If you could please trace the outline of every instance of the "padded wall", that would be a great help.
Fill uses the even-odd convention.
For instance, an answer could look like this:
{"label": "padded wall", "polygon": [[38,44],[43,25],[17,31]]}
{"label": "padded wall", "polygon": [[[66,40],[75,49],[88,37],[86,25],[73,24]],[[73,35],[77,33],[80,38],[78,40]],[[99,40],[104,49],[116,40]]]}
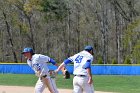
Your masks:
{"label": "padded wall", "polygon": [[[140,66],[138,65],[93,65],[91,66],[92,70],[92,74],[97,75],[140,75]],[[34,74],[34,71],[26,64],[0,64],[0,73],[6,73],[21,74]],[[72,75],[73,71],[73,65],[68,65],[67,68],[68,70]],[[56,66],[51,65],[47,65],[49,66],[49,69],[54,70],[56,69]],[[59,75],[61,73],[60,71]]]}

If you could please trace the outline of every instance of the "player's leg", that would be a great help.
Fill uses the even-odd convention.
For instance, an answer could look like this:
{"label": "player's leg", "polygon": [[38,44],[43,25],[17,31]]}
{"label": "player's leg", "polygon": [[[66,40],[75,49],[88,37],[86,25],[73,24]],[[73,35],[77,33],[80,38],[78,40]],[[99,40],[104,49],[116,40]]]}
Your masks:
{"label": "player's leg", "polygon": [[93,84],[88,84],[88,77],[85,77],[85,81],[84,79],[85,83],[84,81],[84,87],[83,88],[85,92],[86,93],[94,93],[94,89]]}
{"label": "player's leg", "polygon": [[91,84],[87,84],[84,89],[85,91],[85,93],[94,93],[94,88],[92,84],[90,85]]}
{"label": "player's leg", "polygon": [[51,83],[50,84],[53,88],[55,92],[55,93],[59,93],[57,89],[56,82],[55,83],[55,78],[50,78]]}
{"label": "player's leg", "polygon": [[49,77],[44,77],[46,78],[42,78],[42,81],[47,88],[48,86],[49,91],[52,93],[58,93],[58,91],[56,91],[55,86],[53,86],[52,82],[53,84],[53,82],[51,78]]}
{"label": "player's leg", "polygon": [[39,79],[41,78],[39,78],[35,86],[35,93],[42,93],[45,88],[45,86],[41,80]]}
{"label": "player's leg", "polygon": [[73,93],[83,93],[83,91],[81,87],[78,83],[79,80],[80,82],[80,78],[76,76],[73,78]]}

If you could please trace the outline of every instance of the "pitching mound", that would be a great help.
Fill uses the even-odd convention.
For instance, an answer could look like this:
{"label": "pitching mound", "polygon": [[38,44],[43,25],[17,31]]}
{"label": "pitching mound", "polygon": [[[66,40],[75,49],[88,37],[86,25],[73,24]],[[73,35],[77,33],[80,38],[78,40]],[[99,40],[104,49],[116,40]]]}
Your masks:
{"label": "pitching mound", "polygon": [[[34,93],[34,87],[30,87],[18,86],[0,86],[0,93]],[[58,89],[59,91],[59,93],[72,93],[72,90],[68,89]],[[103,92],[97,91],[94,93],[112,93],[110,92]],[[44,89],[46,90],[42,93],[49,93],[47,89]]]}

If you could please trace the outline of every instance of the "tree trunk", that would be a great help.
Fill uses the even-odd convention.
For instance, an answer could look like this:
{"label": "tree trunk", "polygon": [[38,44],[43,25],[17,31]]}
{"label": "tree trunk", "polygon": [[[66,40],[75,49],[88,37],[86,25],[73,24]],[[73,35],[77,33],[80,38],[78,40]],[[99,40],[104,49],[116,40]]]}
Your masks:
{"label": "tree trunk", "polygon": [[3,10],[3,12],[4,20],[6,25],[7,31],[9,37],[9,41],[11,45],[12,53],[13,53],[14,61],[15,62],[17,63],[18,62],[15,50],[14,51],[14,46],[12,38],[10,31],[10,25],[8,24],[6,12],[5,14]]}
{"label": "tree trunk", "polygon": [[31,20],[31,17],[30,16],[26,16],[28,20],[29,24],[29,27],[30,31],[29,29],[30,33],[30,38],[32,47],[34,50],[35,52],[35,45],[33,32]]}
{"label": "tree trunk", "polygon": [[117,63],[120,64],[121,63],[120,52],[120,32],[119,34],[120,30],[119,17],[119,15],[117,11],[116,10],[115,8],[115,13],[116,27],[116,35],[115,33],[116,37],[116,55]]}

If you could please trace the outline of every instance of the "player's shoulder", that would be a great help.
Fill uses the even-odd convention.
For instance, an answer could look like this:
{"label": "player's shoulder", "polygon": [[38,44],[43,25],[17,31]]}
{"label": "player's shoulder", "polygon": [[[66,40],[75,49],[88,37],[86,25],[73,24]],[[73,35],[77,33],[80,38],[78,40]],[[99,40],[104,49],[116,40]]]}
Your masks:
{"label": "player's shoulder", "polygon": [[84,51],[79,52],[78,55],[89,56],[89,53],[88,52],[83,50]]}
{"label": "player's shoulder", "polygon": [[93,55],[92,55],[88,52],[84,50],[80,52],[82,53],[80,54],[82,54],[86,57],[93,59]]}
{"label": "player's shoulder", "polygon": [[37,61],[39,59],[39,55],[38,54],[34,54],[32,57],[32,61]]}
{"label": "player's shoulder", "polygon": [[43,57],[45,57],[45,55],[39,54],[35,54],[31,57],[33,58],[31,59],[38,60]]}
{"label": "player's shoulder", "polygon": [[34,54],[33,57],[45,57],[47,55],[39,54]]}
{"label": "player's shoulder", "polygon": [[78,53],[72,56],[74,58],[78,58],[76,57],[82,54]]}
{"label": "player's shoulder", "polygon": [[48,59],[48,56],[46,56],[42,54],[34,54],[32,57],[32,61],[35,63],[42,62]]}
{"label": "player's shoulder", "polygon": [[40,54],[35,54],[31,57],[33,58],[36,59],[34,58],[39,58],[40,56]]}

